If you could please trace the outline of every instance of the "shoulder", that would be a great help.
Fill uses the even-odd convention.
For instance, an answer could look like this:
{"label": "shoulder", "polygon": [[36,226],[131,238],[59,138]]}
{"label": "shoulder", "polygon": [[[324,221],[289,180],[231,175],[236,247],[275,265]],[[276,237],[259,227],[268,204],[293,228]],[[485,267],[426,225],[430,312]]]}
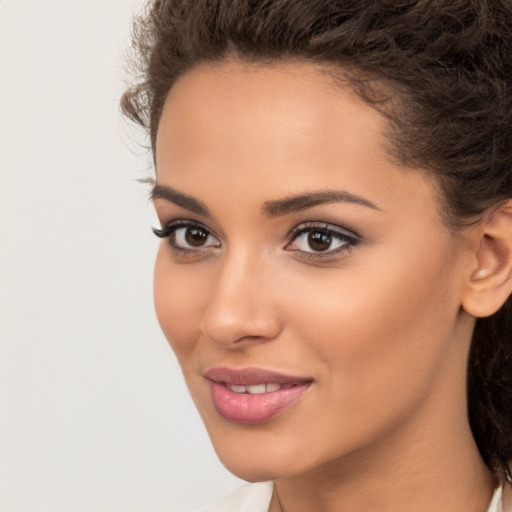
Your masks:
{"label": "shoulder", "polygon": [[259,482],[246,485],[233,492],[202,512],[267,512],[270,503],[273,487],[273,482]]}

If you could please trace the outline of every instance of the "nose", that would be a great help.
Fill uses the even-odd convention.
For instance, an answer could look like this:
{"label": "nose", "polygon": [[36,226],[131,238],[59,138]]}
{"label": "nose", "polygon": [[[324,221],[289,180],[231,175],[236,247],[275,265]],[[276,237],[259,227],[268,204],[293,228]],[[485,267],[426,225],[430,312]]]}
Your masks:
{"label": "nose", "polygon": [[275,282],[265,262],[257,262],[252,258],[239,255],[234,255],[225,260],[218,268],[217,278],[212,285],[208,302],[203,320],[203,330],[207,337],[220,347],[232,350],[239,349],[248,344],[265,342],[276,338],[282,329],[278,311],[273,300]]}

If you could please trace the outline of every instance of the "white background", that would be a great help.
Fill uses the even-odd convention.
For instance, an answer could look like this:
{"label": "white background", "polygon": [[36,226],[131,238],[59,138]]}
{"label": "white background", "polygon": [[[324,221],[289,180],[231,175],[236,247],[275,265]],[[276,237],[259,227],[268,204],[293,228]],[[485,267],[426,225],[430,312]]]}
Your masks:
{"label": "white background", "polygon": [[123,87],[123,50],[128,46],[129,21],[140,0],[0,0],[0,497],[1,512],[156,511],[184,512],[205,506],[240,485],[217,460],[184,385],[174,357],[158,327],[153,310],[151,284],[153,259],[157,243],[150,231],[151,217],[145,186],[135,181],[151,174],[150,157],[134,144],[119,114],[117,103]]}

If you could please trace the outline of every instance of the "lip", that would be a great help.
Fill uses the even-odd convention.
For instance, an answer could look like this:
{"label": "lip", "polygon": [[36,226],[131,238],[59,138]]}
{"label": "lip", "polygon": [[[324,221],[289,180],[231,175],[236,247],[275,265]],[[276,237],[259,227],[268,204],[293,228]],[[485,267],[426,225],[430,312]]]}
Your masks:
{"label": "lip", "polygon": [[[224,367],[217,367],[209,369],[204,375],[210,382],[210,390],[212,399],[217,412],[225,419],[231,422],[243,424],[257,424],[266,422],[276,417],[302,398],[312,384],[313,379],[282,374],[272,371],[253,367],[239,369]],[[234,392],[228,386],[234,385],[245,386],[257,385],[263,383],[271,383],[287,386],[276,391],[255,394]]]}
{"label": "lip", "polygon": [[270,382],[283,385],[288,384],[298,384],[312,381],[312,378],[294,376],[283,374],[269,370],[262,369],[255,367],[238,368],[220,367],[214,367],[206,371],[205,376],[212,381],[238,385],[253,385],[265,382]]}

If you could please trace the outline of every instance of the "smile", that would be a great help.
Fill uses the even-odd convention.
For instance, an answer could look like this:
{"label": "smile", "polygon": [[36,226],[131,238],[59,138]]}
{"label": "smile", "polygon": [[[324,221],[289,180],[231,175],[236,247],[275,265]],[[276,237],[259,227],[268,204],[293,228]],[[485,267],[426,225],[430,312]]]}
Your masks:
{"label": "smile", "polygon": [[288,389],[295,386],[292,384],[286,384],[282,385],[277,383],[266,383],[245,386],[233,384],[223,383],[226,387],[235,393],[248,393],[254,395],[274,392],[278,391],[282,389]]}
{"label": "smile", "polygon": [[206,377],[210,382],[210,393],[216,410],[223,418],[233,423],[246,424],[254,424],[263,423],[272,419],[282,413],[299,400],[305,394],[312,384],[312,379],[299,378],[259,369],[249,368],[240,370],[220,367],[206,371]]}

